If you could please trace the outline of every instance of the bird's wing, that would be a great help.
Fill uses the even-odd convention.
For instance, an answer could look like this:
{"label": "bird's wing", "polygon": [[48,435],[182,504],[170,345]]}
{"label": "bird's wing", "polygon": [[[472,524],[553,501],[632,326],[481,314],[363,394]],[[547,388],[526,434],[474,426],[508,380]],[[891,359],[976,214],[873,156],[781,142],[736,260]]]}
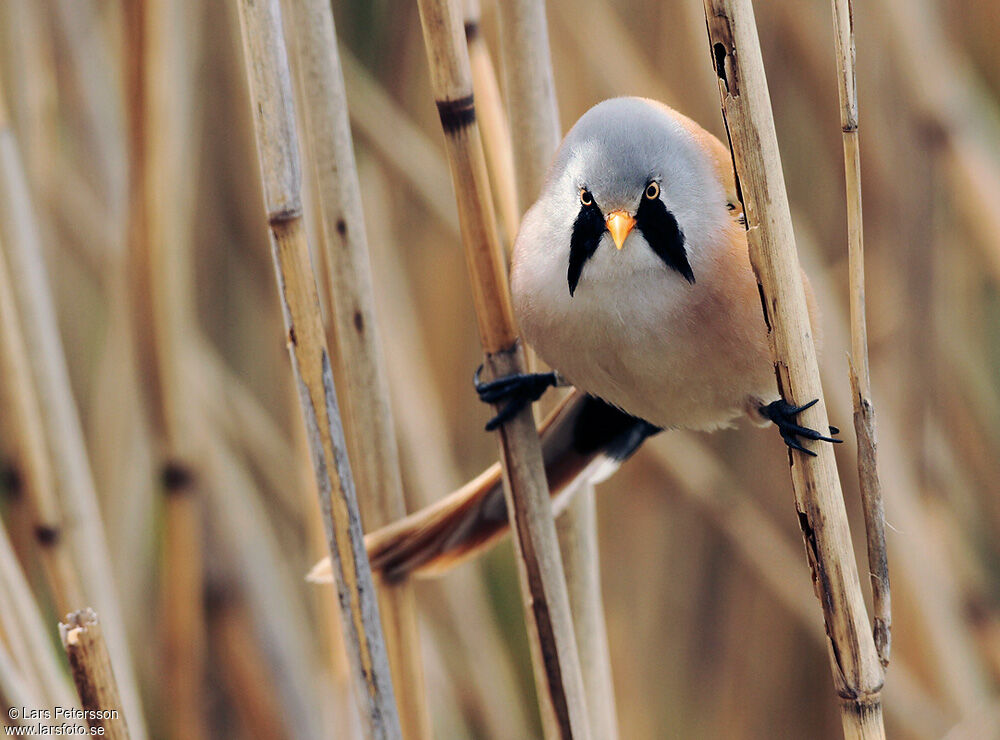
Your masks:
{"label": "bird's wing", "polygon": [[[436,503],[366,536],[365,541],[373,572],[385,578],[395,580],[411,575],[427,576],[439,574],[488,547],[506,533],[509,524],[498,462],[473,480]],[[558,503],[560,494],[571,493],[580,482],[608,474],[636,450],[645,438],[656,432],[657,428],[575,389],[546,419],[539,428],[546,473],[552,498]],[[311,582],[332,582],[331,562],[327,557],[316,565],[307,577]]]}

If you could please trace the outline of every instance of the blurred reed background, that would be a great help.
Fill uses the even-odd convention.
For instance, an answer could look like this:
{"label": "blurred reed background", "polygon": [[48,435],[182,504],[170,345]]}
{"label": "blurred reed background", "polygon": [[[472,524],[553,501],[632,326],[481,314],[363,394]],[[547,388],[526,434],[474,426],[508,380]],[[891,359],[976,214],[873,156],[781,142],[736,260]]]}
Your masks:
{"label": "blurred reed background", "polygon": [[[236,3],[189,0],[5,0],[0,5],[0,201],[4,321],[16,311],[21,343],[45,361],[2,365],[3,523],[11,545],[0,542],[0,695],[9,706],[67,704],[73,694],[55,648],[56,623],[75,600],[74,591],[117,596],[117,611],[97,604],[119,683],[137,685],[150,737],[359,738],[330,590],[307,586],[302,575],[325,552],[268,247]],[[987,1],[876,0],[856,7],[870,343],[893,588],[893,656],[884,693],[887,732],[894,738],[1000,738],[1000,379],[1000,71],[995,58],[1000,6]],[[743,426],[712,435],[660,434],[598,491],[601,571],[621,738],[840,737],[823,636],[793,509],[787,462],[778,435]],[[497,448],[470,380],[481,358],[452,191],[415,2],[334,2],[372,260],[375,295],[409,510],[433,500],[493,463]],[[830,414],[848,442],[836,449],[860,564],[865,563],[848,380],[846,211],[831,12],[826,0],[758,2],[757,19],[801,257],[816,289],[823,315],[822,369]],[[479,560],[415,589],[434,738],[523,738],[540,736],[516,573],[509,542]],[[600,99],[630,93],[661,99],[724,137],[700,1],[549,0],[547,11],[561,121],[565,127]],[[496,8],[484,1],[480,31],[498,64]],[[57,543],[34,537],[59,524],[48,499],[54,489],[68,511]],[[33,253],[43,255],[59,330],[52,323]],[[320,224],[308,170],[305,218],[315,237]],[[25,416],[47,419],[28,440],[12,428]],[[57,339],[61,340],[72,398],[61,383]],[[502,237],[509,241],[512,221],[500,208]],[[131,736],[145,737],[136,716]]]}

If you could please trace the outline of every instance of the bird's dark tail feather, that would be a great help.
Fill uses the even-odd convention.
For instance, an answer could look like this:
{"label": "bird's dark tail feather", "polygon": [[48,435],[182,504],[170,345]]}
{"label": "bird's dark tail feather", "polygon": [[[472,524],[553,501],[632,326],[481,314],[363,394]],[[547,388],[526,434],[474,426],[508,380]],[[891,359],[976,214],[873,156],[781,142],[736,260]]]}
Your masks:
{"label": "bird's dark tail feather", "polygon": [[[487,548],[507,532],[509,527],[500,468],[498,462],[476,478],[434,504],[367,535],[365,541],[373,572],[386,579],[397,580],[411,575],[428,576],[437,575]],[[548,416],[539,428],[546,474],[556,514],[562,509],[575,487],[583,481],[607,477],[658,428],[579,391],[574,391]],[[329,557],[316,564],[307,579],[320,584],[333,581]]]}

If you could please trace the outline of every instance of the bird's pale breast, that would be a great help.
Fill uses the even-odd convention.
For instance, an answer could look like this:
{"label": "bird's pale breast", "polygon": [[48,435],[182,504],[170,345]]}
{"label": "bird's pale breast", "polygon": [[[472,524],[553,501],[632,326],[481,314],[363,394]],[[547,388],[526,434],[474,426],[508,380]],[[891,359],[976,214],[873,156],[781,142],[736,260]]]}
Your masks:
{"label": "bird's pale breast", "polygon": [[[654,260],[631,262],[627,272],[618,250],[602,245],[572,298],[564,281],[552,276],[546,259],[522,259],[515,266],[513,279],[515,309],[524,335],[540,357],[579,388],[663,428],[713,429],[728,423],[758,400],[771,400],[777,395],[766,343],[766,332],[759,306],[755,282],[743,245],[733,244],[702,251],[694,263],[696,282],[692,285]],[[631,238],[625,249],[650,249],[640,238]]]}

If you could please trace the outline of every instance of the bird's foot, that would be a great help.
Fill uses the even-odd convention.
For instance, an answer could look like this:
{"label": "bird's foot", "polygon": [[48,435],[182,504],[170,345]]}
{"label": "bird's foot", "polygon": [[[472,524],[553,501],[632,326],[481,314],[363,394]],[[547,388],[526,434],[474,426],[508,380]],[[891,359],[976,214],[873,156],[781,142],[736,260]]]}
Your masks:
{"label": "bird's foot", "polygon": [[[773,422],[778,428],[783,440],[788,447],[798,450],[811,456],[817,455],[802,445],[797,437],[801,437],[816,441],[824,441],[832,443],[843,443],[842,439],[826,436],[815,430],[800,425],[795,421],[798,414],[816,404],[818,399],[797,407],[782,399],[760,406],[760,413]],[[831,425],[830,434],[839,434],[839,429]]]}
{"label": "bird's foot", "polygon": [[510,375],[488,382],[481,381],[480,376],[484,366],[480,365],[474,376],[474,385],[481,401],[492,404],[500,404],[506,402],[500,410],[486,425],[486,431],[492,431],[513,417],[529,404],[539,399],[548,388],[557,386],[559,382],[556,372],[540,373],[526,373]]}

